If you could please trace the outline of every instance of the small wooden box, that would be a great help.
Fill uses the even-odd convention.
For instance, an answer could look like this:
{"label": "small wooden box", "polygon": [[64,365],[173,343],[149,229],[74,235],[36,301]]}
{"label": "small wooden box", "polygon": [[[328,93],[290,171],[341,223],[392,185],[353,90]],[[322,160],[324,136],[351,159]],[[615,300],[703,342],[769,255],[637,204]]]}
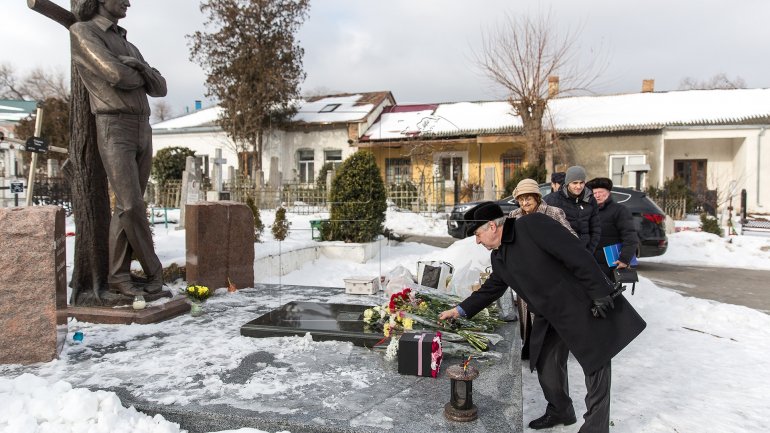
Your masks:
{"label": "small wooden box", "polygon": [[345,294],[357,294],[372,295],[379,291],[379,277],[350,277],[344,279],[345,285]]}

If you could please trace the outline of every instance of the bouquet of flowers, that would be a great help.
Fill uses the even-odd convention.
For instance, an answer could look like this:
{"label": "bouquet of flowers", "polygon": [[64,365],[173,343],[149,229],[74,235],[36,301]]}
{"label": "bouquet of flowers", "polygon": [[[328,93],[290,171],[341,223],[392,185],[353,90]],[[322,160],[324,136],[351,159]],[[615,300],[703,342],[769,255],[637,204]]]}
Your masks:
{"label": "bouquet of flowers", "polygon": [[370,329],[381,330],[385,338],[397,338],[406,330],[412,330],[416,324],[425,329],[436,329],[441,330],[445,340],[452,342],[464,342],[469,344],[477,351],[487,351],[491,342],[490,337],[501,338],[491,333],[501,323],[492,307],[483,310],[472,319],[464,318],[439,322],[438,317],[441,312],[454,307],[459,300],[439,292],[414,292],[408,288],[399,292],[392,294],[389,302],[385,305],[372,307],[364,311],[364,320]]}
{"label": "bouquet of flowers", "polygon": [[200,285],[189,285],[183,292],[187,297],[196,302],[204,302],[210,297],[211,293],[208,287]]}

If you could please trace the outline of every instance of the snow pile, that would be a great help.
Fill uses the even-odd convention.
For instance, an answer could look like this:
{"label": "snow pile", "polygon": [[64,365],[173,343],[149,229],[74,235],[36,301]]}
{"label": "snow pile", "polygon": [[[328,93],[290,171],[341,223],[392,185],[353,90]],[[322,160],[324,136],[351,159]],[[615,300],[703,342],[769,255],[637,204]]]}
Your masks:
{"label": "snow pile", "polygon": [[7,433],[25,433],[29,432],[52,433],[85,432],[102,433],[180,433],[179,425],[167,421],[160,415],[151,417],[137,411],[133,407],[127,408],[123,407],[118,397],[112,392],[99,391],[93,392],[83,388],[73,388],[68,382],[58,381],[50,385],[42,378],[26,373],[12,380],[0,377],[0,431]]}

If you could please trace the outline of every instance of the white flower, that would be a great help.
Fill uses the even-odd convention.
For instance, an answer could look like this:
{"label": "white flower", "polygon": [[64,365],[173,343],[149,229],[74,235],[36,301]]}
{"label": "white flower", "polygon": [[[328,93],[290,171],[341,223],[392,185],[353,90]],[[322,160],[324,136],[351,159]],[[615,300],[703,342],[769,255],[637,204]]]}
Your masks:
{"label": "white flower", "polygon": [[386,350],[385,357],[386,360],[391,361],[395,360],[397,356],[398,352],[398,338],[391,338],[391,340]]}

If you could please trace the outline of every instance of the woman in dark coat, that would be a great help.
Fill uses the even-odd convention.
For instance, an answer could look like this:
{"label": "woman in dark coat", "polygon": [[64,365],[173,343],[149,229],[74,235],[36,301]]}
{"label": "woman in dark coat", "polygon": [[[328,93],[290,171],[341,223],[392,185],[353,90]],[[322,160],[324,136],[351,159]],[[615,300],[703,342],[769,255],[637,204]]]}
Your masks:
{"label": "woman in dark coat", "polygon": [[[585,372],[587,389],[585,422],[581,429],[582,433],[607,433],[609,429],[610,377],[610,361],[643,330],[646,324],[621,294],[613,300],[610,296],[612,289],[591,255],[585,249],[583,243],[557,222],[544,214],[534,213],[515,219],[506,219],[496,204],[489,202],[477,207],[469,220],[477,221],[471,227],[477,241],[491,251],[492,274],[478,291],[474,292],[454,309],[441,312],[440,321],[460,316],[471,317],[500,297],[509,286],[514,287],[535,314],[530,345],[530,369],[537,369],[539,380],[548,404],[545,415],[529,423],[531,428],[540,429],[562,424],[568,425],[576,421],[567,383],[566,356],[571,351]],[[591,307],[597,307],[601,319],[592,314]]]}
{"label": "woman in dark coat", "polygon": [[[622,269],[630,266],[632,259],[636,253],[638,245],[638,238],[632,214],[626,206],[614,202],[611,193],[613,185],[610,178],[595,178],[585,184],[591,189],[599,207],[599,214],[601,222],[601,234],[598,247],[594,253],[595,259],[605,274],[614,282],[613,269]],[[603,247],[621,244],[619,258],[609,265]]]}

